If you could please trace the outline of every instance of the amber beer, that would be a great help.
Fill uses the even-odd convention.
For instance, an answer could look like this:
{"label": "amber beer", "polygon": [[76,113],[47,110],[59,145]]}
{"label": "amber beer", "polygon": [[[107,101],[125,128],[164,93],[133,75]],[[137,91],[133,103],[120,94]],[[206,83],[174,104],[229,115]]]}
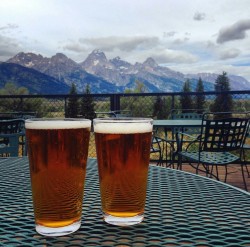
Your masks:
{"label": "amber beer", "polygon": [[53,120],[32,119],[25,122],[26,132],[28,143],[28,152],[34,209],[36,228],[37,232],[43,235],[54,236],[66,235],[77,230],[81,226],[81,221],[83,194],[90,133],[91,121],[84,119],[73,119]]}
{"label": "amber beer", "polygon": [[146,195],[148,167],[150,155],[150,149],[152,130],[152,119],[112,119],[94,119],[94,129],[98,163],[100,188],[103,215],[106,222],[111,224],[125,226],[139,223],[143,220]]}

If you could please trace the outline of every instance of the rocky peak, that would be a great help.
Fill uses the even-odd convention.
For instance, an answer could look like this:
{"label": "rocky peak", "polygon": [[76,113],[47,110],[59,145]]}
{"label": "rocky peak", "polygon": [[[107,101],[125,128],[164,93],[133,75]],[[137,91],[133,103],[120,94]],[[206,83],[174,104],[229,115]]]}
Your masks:
{"label": "rocky peak", "polygon": [[114,58],[109,61],[116,67],[116,69],[124,70],[125,68],[126,70],[132,67],[133,66],[129,63],[123,60],[118,56]]}
{"label": "rocky peak", "polygon": [[150,58],[147,58],[145,62],[143,64],[144,67],[147,67],[145,66],[153,68],[158,67],[158,65],[153,58],[149,57]]}
{"label": "rocky peak", "polygon": [[103,51],[97,50],[95,50],[90,53],[84,62],[80,63],[81,67],[88,72],[94,74],[98,74],[100,77],[103,73],[103,70],[109,69],[114,69],[114,65],[107,60],[106,56]]}
{"label": "rocky peak", "polygon": [[51,60],[62,61],[68,60],[68,57],[62,53],[55,53],[57,54],[53,56],[52,55]]}
{"label": "rocky peak", "polygon": [[43,56],[39,54],[39,55],[32,53],[27,53],[21,52],[19,53],[5,62],[10,63],[14,63],[19,64],[26,67],[32,68],[38,63],[42,63],[40,62],[44,59]]}
{"label": "rocky peak", "polygon": [[77,66],[77,63],[69,58],[65,55],[62,53],[56,53],[56,55],[52,56],[50,60],[50,63],[55,64],[64,64],[68,66]]}
{"label": "rocky peak", "polygon": [[88,59],[95,61],[103,62],[107,62],[107,59],[105,54],[103,54],[105,53],[99,50],[95,50],[87,57],[86,61]]}

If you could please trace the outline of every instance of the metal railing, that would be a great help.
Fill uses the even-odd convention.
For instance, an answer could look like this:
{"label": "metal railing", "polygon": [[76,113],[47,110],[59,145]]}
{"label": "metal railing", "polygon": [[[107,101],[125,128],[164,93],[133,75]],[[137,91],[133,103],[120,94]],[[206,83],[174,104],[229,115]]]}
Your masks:
{"label": "metal railing", "polygon": [[[233,106],[235,111],[250,111],[250,90],[243,91],[213,92],[205,92],[199,93],[195,92],[183,93],[172,92],[164,93],[135,93],[125,94],[121,93],[115,94],[91,94],[86,96],[92,97],[94,104],[94,110],[97,112],[107,112],[124,110],[129,111],[131,116],[136,117],[152,117],[156,119],[164,119],[169,118],[172,109],[180,109],[180,97],[187,95],[194,97],[198,95],[205,95],[205,103],[204,108],[208,110],[213,103],[216,95],[220,94],[225,96],[225,100],[227,99],[226,95],[231,95],[234,102]],[[0,95],[0,115],[13,112],[35,112],[37,117],[65,117],[65,114],[69,100],[75,97],[79,101],[87,95],[86,94],[68,95]],[[95,157],[94,139],[92,135],[91,136],[89,155],[91,157]],[[159,97],[161,98],[162,106],[156,106],[156,102]],[[161,114],[155,112],[155,108],[161,108]]]}

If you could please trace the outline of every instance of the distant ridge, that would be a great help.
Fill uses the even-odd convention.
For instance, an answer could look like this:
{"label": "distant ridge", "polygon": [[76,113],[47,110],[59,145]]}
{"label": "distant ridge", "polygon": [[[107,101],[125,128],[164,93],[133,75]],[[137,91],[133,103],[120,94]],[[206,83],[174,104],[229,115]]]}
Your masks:
{"label": "distant ridge", "polygon": [[[190,79],[193,92],[200,76],[203,81],[205,91],[214,91],[214,83],[218,75],[211,73],[186,74],[158,65],[152,57],[148,58],[142,63],[131,64],[118,57],[108,60],[104,52],[97,50],[93,50],[83,62],[77,63],[63,54],[58,53],[50,58],[45,57],[32,53],[19,53],[5,62],[18,64],[24,67],[33,69],[43,74],[48,76],[47,79],[51,78],[51,82],[56,83],[55,90],[60,91],[64,91],[71,86],[72,82],[76,84],[78,92],[82,93],[88,83],[93,93],[109,93],[124,92],[125,88],[131,89],[135,87],[135,81],[138,80],[144,83],[148,92],[178,92],[182,91],[183,85],[186,80]],[[230,81],[231,90],[250,90],[250,83],[245,78],[238,76],[228,74]],[[13,74],[10,70],[10,77],[21,84],[24,83],[19,73]],[[56,87],[59,85],[64,85],[61,90]],[[54,92],[54,88],[51,87],[50,93]],[[7,81],[3,79],[2,83]],[[34,80],[37,82],[40,80]]]}
{"label": "distant ridge", "polygon": [[20,65],[11,63],[0,63],[0,87],[4,87],[7,82],[11,82],[15,83],[19,87],[24,87],[28,88],[29,92],[32,94],[63,94],[68,93],[70,89],[68,85],[59,81],[52,77],[33,69],[24,67]]}

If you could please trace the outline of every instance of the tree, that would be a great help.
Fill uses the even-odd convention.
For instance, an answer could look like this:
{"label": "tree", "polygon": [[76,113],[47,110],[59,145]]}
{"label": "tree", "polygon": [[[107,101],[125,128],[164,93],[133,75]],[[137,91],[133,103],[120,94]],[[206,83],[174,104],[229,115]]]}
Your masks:
{"label": "tree", "polygon": [[233,109],[233,101],[232,96],[233,95],[224,93],[231,90],[230,88],[229,79],[226,72],[223,72],[222,75],[218,75],[218,76],[215,82],[215,91],[218,92],[222,92],[218,94],[217,94],[213,104],[210,110],[213,112],[231,112]]}
{"label": "tree", "polygon": [[91,119],[91,120],[95,118],[95,111],[94,109],[95,105],[92,95],[91,97],[91,93],[89,84],[87,84],[84,93],[84,95],[81,100],[80,113],[84,118]]}
{"label": "tree", "polygon": [[[130,97],[123,97],[121,100],[121,109],[124,110],[129,110],[132,114],[132,115],[136,117],[140,117],[152,115],[152,111],[149,111],[150,107],[148,108],[142,107],[145,106],[145,101],[144,97],[138,96],[132,96]],[[147,89],[143,82],[142,82],[137,79],[135,80],[135,84],[136,84],[134,89],[126,89],[125,92],[126,94],[133,93],[144,93],[148,90]],[[153,100],[152,102],[148,102],[148,104],[152,104],[153,106]]]}
{"label": "tree", "polygon": [[196,112],[198,113],[203,113],[204,109],[205,101],[205,95],[203,94],[204,92],[204,87],[203,82],[201,78],[200,77],[197,84],[196,91],[197,93],[201,93],[196,95],[195,96],[195,100],[194,105],[195,103],[195,109],[199,110]]}
{"label": "tree", "polygon": [[[17,97],[15,98],[11,98],[0,100],[0,111],[5,112],[13,112],[17,111],[28,112],[35,112],[37,117],[40,117],[45,115],[48,111],[48,104],[46,104],[47,99],[38,98],[32,99],[34,98],[22,98]],[[0,95],[29,95],[29,90],[25,87],[20,87],[16,86],[16,84],[11,82],[7,82],[4,87],[0,90]]]}
{"label": "tree", "polygon": [[7,82],[3,88],[1,89],[0,90],[0,95],[27,95],[29,94],[29,90],[25,87],[17,87],[14,83],[10,82]]}
{"label": "tree", "polygon": [[[180,96],[180,103],[182,111],[183,112],[185,112],[185,109],[192,109],[193,107],[193,103],[192,96],[190,95],[185,94]],[[183,93],[187,93],[192,91],[191,90],[190,88],[191,88],[189,79],[187,79],[183,86]]]}
{"label": "tree", "polygon": [[166,101],[166,100],[159,96],[157,96],[153,107],[153,117],[157,117],[157,119],[166,119],[168,114],[167,106]]}
{"label": "tree", "polygon": [[73,83],[70,90],[69,95],[72,97],[69,97],[68,103],[66,108],[65,117],[74,118],[76,118],[78,115],[78,111],[79,107],[78,98],[74,96],[78,95],[77,94],[77,92],[75,84]]}
{"label": "tree", "polygon": [[134,89],[127,89],[126,88],[125,93],[146,93],[147,91],[147,89],[143,82],[142,82],[137,79],[135,81],[135,85],[136,85]]}

